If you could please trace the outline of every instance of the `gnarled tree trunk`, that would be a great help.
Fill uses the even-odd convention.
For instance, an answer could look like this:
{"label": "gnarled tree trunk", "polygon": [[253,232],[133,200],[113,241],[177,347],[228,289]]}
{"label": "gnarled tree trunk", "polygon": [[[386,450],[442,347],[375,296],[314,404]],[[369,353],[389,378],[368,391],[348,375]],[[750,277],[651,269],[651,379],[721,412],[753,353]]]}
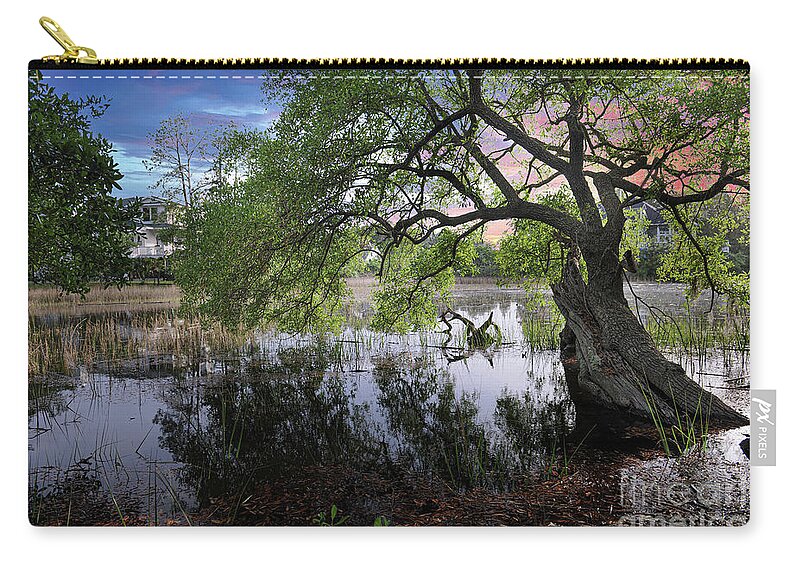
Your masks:
{"label": "gnarled tree trunk", "polygon": [[[602,431],[616,431],[637,420],[653,423],[655,414],[665,427],[701,417],[713,427],[732,427],[746,424],[748,420],[688,377],[682,367],[666,359],[656,347],[651,337],[631,310],[623,294],[622,270],[614,243],[606,243],[602,233],[582,241],[580,250],[574,245],[563,271],[562,280],[552,287],[555,302],[567,321],[561,336],[561,358],[565,368],[570,394],[576,406],[579,428],[585,430],[595,425]],[[584,281],[579,264],[580,255],[586,261],[589,279]]]}

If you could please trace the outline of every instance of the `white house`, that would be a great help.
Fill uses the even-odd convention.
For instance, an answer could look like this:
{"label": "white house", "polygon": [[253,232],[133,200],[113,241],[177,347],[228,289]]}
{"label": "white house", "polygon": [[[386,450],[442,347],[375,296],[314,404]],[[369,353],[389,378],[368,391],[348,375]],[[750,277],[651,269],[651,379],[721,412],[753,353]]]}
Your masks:
{"label": "white house", "polygon": [[633,207],[640,209],[646,216],[649,222],[649,226],[647,232],[655,246],[664,246],[671,243],[673,236],[673,232],[672,228],[663,217],[661,213],[663,206],[657,203],[653,203],[645,201]]}
{"label": "white house", "polygon": [[[165,230],[174,226],[174,204],[168,200],[153,196],[149,196],[144,198],[140,198],[141,215],[137,227],[137,233],[136,244],[128,255],[133,258],[165,258],[173,253],[175,246],[172,242],[164,243],[161,234]],[[129,202],[137,198],[124,199]]]}

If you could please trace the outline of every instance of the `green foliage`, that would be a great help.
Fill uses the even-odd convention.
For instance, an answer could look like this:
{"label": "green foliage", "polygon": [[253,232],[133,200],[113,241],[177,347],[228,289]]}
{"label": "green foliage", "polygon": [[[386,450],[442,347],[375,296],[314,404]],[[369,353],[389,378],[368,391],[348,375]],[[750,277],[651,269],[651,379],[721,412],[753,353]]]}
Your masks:
{"label": "green foliage", "polygon": [[623,252],[630,250],[637,264],[641,259],[642,251],[652,247],[652,241],[647,232],[651,224],[642,209],[628,209],[624,211],[626,219],[619,250]]}
{"label": "green foliage", "polygon": [[267,140],[265,133],[249,129],[238,129],[233,122],[221,127],[202,126],[190,115],[178,114],[162,120],[157,129],[149,134],[150,157],[143,162],[148,171],[156,173],[159,177],[151,187],[173,203],[171,216],[175,223],[165,230],[161,230],[159,237],[164,242],[180,242],[191,241],[188,234],[197,230],[201,219],[211,211],[202,211],[207,202],[223,203],[243,199],[244,181],[256,172],[262,146]]}
{"label": "green foliage", "polygon": [[[569,241],[554,228],[542,222],[522,219],[514,221],[513,232],[501,240],[496,259],[502,276],[510,280],[527,282],[530,290],[542,284],[552,284],[560,280],[569,249]],[[631,250],[635,259],[639,260],[640,252],[651,243],[647,235],[649,223],[645,215],[639,210],[629,209],[625,211],[626,220],[620,246],[620,251]],[[537,196],[536,202],[577,217],[579,215],[577,204],[567,186],[561,186],[558,190]]]}
{"label": "green foliage", "polygon": [[92,120],[101,117],[108,105],[104,100],[92,97],[75,101],[66,94],[59,95],[34,74],[29,79],[29,136],[28,167],[29,174],[28,231],[29,245],[28,250],[29,280],[52,283],[69,293],[86,293],[91,281],[121,284],[125,282],[132,265],[127,253],[133,245],[138,208],[135,203],[125,206],[111,195],[122,177],[114,160],[112,145],[103,137],[92,132]]}
{"label": "green foliage", "polygon": [[653,243],[648,247],[640,251],[637,274],[640,279],[655,281],[657,278],[657,272],[662,263],[662,258],[664,254],[668,249],[668,245],[657,243]]}
{"label": "green foliage", "polygon": [[171,260],[168,258],[138,258],[133,260],[130,278],[143,280],[148,279],[154,279],[158,281],[163,280],[174,280],[174,275],[171,268]]}
{"label": "green foliage", "polygon": [[[514,221],[513,232],[501,240],[497,257],[497,261],[501,274],[508,279],[535,282],[554,283],[560,280],[563,265],[566,260],[569,247],[565,237],[560,235],[556,229],[544,223],[532,220],[523,219]],[[537,203],[543,204],[574,216],[578,215],[577,204],[567,188],[563,186],[556,191],[536,196]]]}
{"label": "green foliage", "polygon": [[[749,306],[749,195],[743,195],[733,199],[724,194],[712,202],[687,205],[678,210],[678,216],[668,210],[664,210],[664,216],[674,229],[672,242],[662,258],[662,263],[657,272],[658,279],[671,280],[687,284],[687,298],[694,299],[705,289],[713,287],[717,292],[725,294],[729,301],[744,307]],[[691,231],[692,240],[684,229],[684,224]],[[731,255],[731,251],[737,252],[738,256]]]}
{"label": "green foliage", "polygon": [[[314,519],[314,524],[325,527],[340,526],[344,525],[349,520],[349,516],[340,515],[336,505],[332,504],[329,517],[325,510],[317,514]],[[380,526],[376,524],[375,526]]]}
{"label": "green foliage", "polygon": [[[747,71],[725,70],[653,70],[643,74],[637,71],[607,71],[599,75],[595,70],[571,70],[567,79],[562,70],[517,71],[499,70],[488,75],[484,89],[485,97],[503,100],[505,113],[512,116],[530,116],[532,110],[546,110],[548,120],[537,126],[538,139],[563,141],[567,135],[567,123],[562,119],[572,100],[585,100],[582,123],[591,127],[591,137],[598,145],[603,160],[621,163],[630,160],[631,150],[642,151],[646,155],[663,157],[658,174],[666,185],[683,177],[677,175],[688,171],[713,172],[725,163],[730,170],[749,169],[749,75]],[[592,153],[587,154],[587,160],[593,161]]]}
{"label": "green foliage", "polygon": [[[280,330],[303,331],[337,330],[343,323],[342,301],[347,292],[342,270],[360,253],[359,239],[354,230],[338,226],[317,228],[313,233],[299,205],[283,201],[281,197],[255,180],[249,180],[239,197],[227,197],[205,202],[187,227],[184,250],[176,252],[176,280],[184,292],[184,303],[187,308],[216,317],[229,324],[243,323],[252,327],[274,325]],[[297,239],[308,234],[306,239]]]}
{"label": "green foliage", "polygon": [[385,265],[379,288],[373,294],[376,310],[372,325],[377,330],[395,330],[403,332],[434,327],[437,317],[436,294],[443,295],[446,303],[448,298],[447,293],[455,283],[454,265],[462,270],[474,267],[475,252],[473,244],[468,242],[457,242],[454,233],[444,229],[433,243],[420,245],[405,243],[395,249]]}
{"label": "green foliage", "polygon": [[212,182],[208,192],[212,197],[224,196],[234,194],[241,188],[245,180],[258,171],[259,163],[259,150],[268,141],[266,133],[247,128],[241,129],[232,123],[221,129],[216,129],[206,134],[209,140],[209,149],[206,157],[211,163]]}
{"label": "green foliage", "polygon": [[[536,285],[557,282],[570,245],[598,236],[605,209],[591,200],[593,176],[631,172],[614,182],[622,200],[631,194],[652,199],[703,191],[704,180],[726,169],[742,187],[747,179],[748,78],[745,72],[652,71],[647,74],[613,69],[599,76],[593,71],[525,71],[491,70],[482,75],[458,71],[360,70],[343,75],[317,70],[273,70],[263,79],[265,102],[282,110],[267,133],[226,132],[215,139],[215,186],[191,220],[177,276],[191,306],[219,318],[304,330],[334,328],[340,321],[340,300],[347,292],[343,277],[363,273],[368,263],[376,266],[381,286],[375,294],[374,329],[407,331],[435,325],[437,299],[446,302],[456,274],[475,275],[493,252],[476,245],[486,223],[506,218],[513,221],[513,234],[503,239],[495,258],[502,278]],[[646,243],[646,219],[636,212],[627,214],[620,252],[630,248],[636,258]],[[580,130],[584,179],[565,168],[571,135]],[[638,164],[645,172],[641,188],[633,179]],[[567,111],[582,124],[569,133]],[[566,180],[571,186],[552,191],[552,184]]]}
{"label": "green foliage", "polygon": [[473,275],[484,277],[497,277],[499,274],[496,258],[497,258],[497,250],[489,244],[485,242],[480,242],[475,244],[475,253],[476,255],[474,264],[476,270]]}

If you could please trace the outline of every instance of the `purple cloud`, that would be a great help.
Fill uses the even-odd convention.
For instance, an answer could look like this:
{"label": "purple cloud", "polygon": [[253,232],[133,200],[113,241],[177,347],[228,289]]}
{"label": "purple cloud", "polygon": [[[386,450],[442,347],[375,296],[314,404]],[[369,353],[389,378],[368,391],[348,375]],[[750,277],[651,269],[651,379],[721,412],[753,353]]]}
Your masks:
{"label": "purple cloud", "polygon": [[156,181],[156,175],[146,171],[142,163],[150,154],[147,138],[148,134],[156,130],[162,120],[180,113],[192,116],[192,122],[198,125],[221,126],[232,122],[242,127],[260,129],[266,128],[279,113],[279,109],[267,109],[262,102],[260,77],[263,70],[133,70],[43,71],[43,81],[60,93],[68,93],[73,99],[91,96],[106,97],[111,103],[105,114],[93,122],[93,130],[108,139],[115,148],[115,158],[124,177],[121,183],[123,189],[115,194],[121,197],[149,195],[152,191],[148,187]]}

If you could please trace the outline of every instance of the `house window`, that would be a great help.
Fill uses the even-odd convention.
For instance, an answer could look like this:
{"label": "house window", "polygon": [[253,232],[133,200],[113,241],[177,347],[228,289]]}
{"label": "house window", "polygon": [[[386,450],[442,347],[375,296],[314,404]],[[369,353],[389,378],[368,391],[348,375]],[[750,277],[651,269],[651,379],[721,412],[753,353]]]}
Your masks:
{"label": "house window", "polygon": [[663,224],[657,224],[656,227],[656,243],[668,243],[671,239],[672,232],[671,228]]}
{"label": "house window", "polygon": [[143,221],[150,222],[154,222],[160,220],[159,212],[159,208],[154,206],[155,207],[143,207],[143,212],[142,217]]}

